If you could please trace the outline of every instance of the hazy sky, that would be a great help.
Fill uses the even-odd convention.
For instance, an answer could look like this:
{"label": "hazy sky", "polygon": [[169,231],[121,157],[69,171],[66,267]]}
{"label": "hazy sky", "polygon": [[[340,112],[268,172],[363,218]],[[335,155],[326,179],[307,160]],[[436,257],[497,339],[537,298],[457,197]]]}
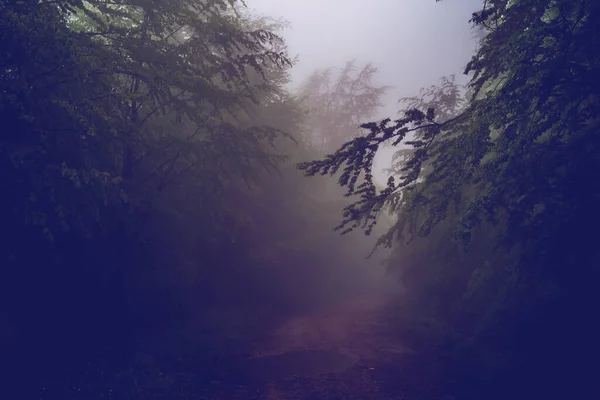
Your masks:
{"label": "hazy sky", "polygon": [[[468,21],[472,12],[479,8],[482,0],[447,0],[440,2],[433,0],[245,0],[250,8],[260,14],[283,18],[291,22],[291,27],[285,31],[284,35],[288,43],[291,56],[299,55],[299,64],[292,70],[293,86],[297,85],[309,74],[317,68],[342,67],[347,60],[354,59],[360,62],[372,62],[379,68],[378,83],[395,87],[384,99],[385,106],[381,112],[381,117],[397,117],[399,97],[417,94],[420,88],[437,83],[440,77],[454,73],[463,81],[462,72],[474,50],[471,30]],[[379,166],[384,167],[388,165],[393,151],[384,149],[377,157]]]}

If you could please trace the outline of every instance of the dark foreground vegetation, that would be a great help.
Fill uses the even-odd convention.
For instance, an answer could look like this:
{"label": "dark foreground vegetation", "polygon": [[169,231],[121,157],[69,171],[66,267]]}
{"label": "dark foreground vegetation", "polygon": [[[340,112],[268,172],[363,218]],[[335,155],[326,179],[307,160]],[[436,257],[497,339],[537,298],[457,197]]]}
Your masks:
{"label": "dark foreground vegetation", "polygon": [[[3,399],[150,399],[232,398],[233,386],[250,385],[239,377],[239,362],[254,351],[255,342],[291,318],[368,292],[388,290],[363,259],[375,243],[349,231],[364,229],[392,251],[387,263],[390,279],[403,283],[386,309],[387,330],[415,351],[375,369],[359,363],[344,376],[355,398],[554,399],[599,397],[597,384],[600,257],[596,231],[600,223],[600,85],[600,2],[589,0],[487,0],[471,21],[480,36],[479,48],[466,68],[471,83],[464,89],[451,77],[405,101],[400,119],[372,122],[386,88],[372,85],[376,67],[349,62],[337,77],[331,70],[316,71],[297,94],[286,89],[293,62],[288,56],[279,21],[250,16],[237,0],[56,0],[0,0],[0,353]],[[371,170],[379,146],[406,144],[395,156],[386,188],[376,187]],[[299,398],[334,398],[332,394],[313,391],[310,381],[297,381]],[[382,389],[373,394],[359,383],[371,370],[381,374]],[[298,169],[311,176],[334,174],[340,179],[303,178]]]}

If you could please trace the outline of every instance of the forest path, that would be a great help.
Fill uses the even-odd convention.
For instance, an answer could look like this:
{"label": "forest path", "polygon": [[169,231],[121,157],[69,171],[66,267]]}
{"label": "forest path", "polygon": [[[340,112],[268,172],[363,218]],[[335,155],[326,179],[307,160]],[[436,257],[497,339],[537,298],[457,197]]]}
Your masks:
{"label": "forest path", "polygon": [[[313,375],[293,376],[298,366],[278,364],[275,368],[280,379],[268,379],[268,370],[266,382],[260,390],[259,398],[270,400],[305,399],[382,399],[403,398],[402,396],[390,397],[389,392],[381,387],[384,379],[394,379],[389,373],[389,367],[412,352],[403,346],[385,321],[383,313],[387,300],[384,296],[374,295],[358,298],[340,303],[322,310],[316,314],[292,318],[287,321],[259,343],[255,344],[253,355],[258,358],[284,354],[310,354],[315,350],[335,350],[331,354],[349,354],[358,359],[335,371],[326,371],[332,360],[316,359],[301,361],[316,370]],[[315,352],[321,359],[327,352]],[[287,363],[295,363],[292,356]],[[290,376],[285,376],[288,368]]]}
{"label": "forest path", "polygon": [[342,302],[321,310],[317,313],[310,315],[291,318],[260,342],[255,345],[254,356],[264,356],[298,350],[311,350],[316,349],[329,350],[333,349],[350,353],[366,359],[380,356],[390,352],[403,352],[408,351],[398,343],[398,339],[393,337],[384,318],[383,313],[387,298],[383,296],[372,295]]}

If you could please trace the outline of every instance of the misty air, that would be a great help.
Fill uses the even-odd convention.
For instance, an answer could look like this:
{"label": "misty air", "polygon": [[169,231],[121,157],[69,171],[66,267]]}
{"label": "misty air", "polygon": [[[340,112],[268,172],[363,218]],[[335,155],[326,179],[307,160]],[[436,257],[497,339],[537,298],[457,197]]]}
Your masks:
{"label": "misty air", "polygon": [[600,399],[597,377],[600,329],[595,317],[599,303],[600,255],[595,232],[600,223],[600,141],[597,135],[600,117],[600,1],[583,0],[0,0],[0,399],[73,400],[192,400],[417,400]]}

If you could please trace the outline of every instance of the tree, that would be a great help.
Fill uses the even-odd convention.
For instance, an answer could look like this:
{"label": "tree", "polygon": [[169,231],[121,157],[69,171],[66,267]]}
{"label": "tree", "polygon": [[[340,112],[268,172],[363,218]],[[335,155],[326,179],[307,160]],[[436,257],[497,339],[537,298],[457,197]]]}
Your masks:
{"label": "tree", "polygon": [[[103,60],[112,60],[105,71],[114,75],[122,83],[117,91],[129,100],[129,110],[125,110],[130,125],[124,138],[121,174],[125,182],[132,179],[135,164],[153,159],[147,155],[161,153],[166,156],[154,162],[153,173],[160,175],[159,186],[163,186],[165,182],[196,165],[201,157],[199,151],[208,149],[207,143],[221,141],[223,127],[228,125],[229,143],[259,146],[262,140],[271,138],[275,132],[264,127],[245,128],[235,120],[265,87],[262,82],[249,83],[250,69],[259,74],[271,63],[278,69],[290,63],[284,54],[273,49],[274,43],[281,40],[271,30],[241,24],[236,1],[212,0],[192,2],[120,2],[116,5],[102,2],[84,2],[77,10],[75,21],[88,19],[79,35],[93,37],[103,47]],[[182,126],[177,136],[152,122],[157,118]],[[260,146],[236,153],[238,158],[261,151]],[[220,152],[226,152],[229,146],[222,142],[219,146]],[[265,163],[272,163],[272,159],[265,154]],[[250,161],[238,159],[243,166]],[[247,167],[239,172],[248,172]]]}
{"label": "tree", "polygon": [[[500,359],[503,352],[515,358],[500,369],[511,382],[503,390],[513,390],[522,382],[521,395],[527,396],[537,383],[545,382],[548,395],[572,395],[577,376],[560,366],[589,363],[597,353],[593,338],[597,331],[585,316],[598,300],[593,284],[598,278],[598,252],[589,234],[600,221],[596,205],[600,189],[596,181],[583,178],[586,174],[599,168],[600,158],[596,138],[599,88],[594,79],[600,67],[599,53],[593,49],[598,40],[599,5],[592,1],[490,0],[471,18],[474,24],[485,28],[486,34],[465,71],[472,76],[468,87],[471,92],[462,111],[448,120],[440,108],[417,103],[398,120],[364,124],[365,134],[348,142],[324,159],[299,164],[299,168],[308,175],[340,173],[339,183],[359,199],[346,209],[340,228],[346,231],[362,227],[369,233],[379,212],[387,205],[399,212],[398,222],[379,243],[390,246],[406,238],[426,235],[445,221],[467,245],[482,235],[493,239],[497,253],[489,249],[487,264],[453,281],[459,288],[466,283],[470,289],[454,295],[477,302],[484,310],[475,323],[479,328],[467,337],[472,347],[487,355],[487,360]],[[391,176],[385,189],[377,190],[372,181],[371,168],[375,152],[385,142],[408,144],[412,149],[396,170],[401,176]],[[578,350],[554,354],[554,363],[547,354],[547,345],[560,337],[576,340]],[[455,319],[450,325],[457,331],[465,329]],[[443,281],[437,284],[437,291],[449,287]],[[585,324],[585,334],[573,327]],[[531,371],[525,379],[517,376],[525,371]],[[468,257],[459,259],[461,264],[469,262]],[[580,393],[591,388],[577,387]],[[446,268],[459,267],[455,262]]]}
{"label": "tree", "polygon": [[[223,253],[233,231],[226,189],[252,179],[267,167],[274,167],[283,158],[272,149],[272,141],[287,134],[255,116],[258,103],[267,101],[282,89],[278,80],[289,66],[281,39],[267,25],[253,24],[250,18],[235,10],[240,3],[223,1],[125,2],[81,1],[18,2],[0,0],[0,113],[5,127],[0,143],[0,184],[3,190],[1,213],[3,242],[0,246],[1,298],[8,316],[21,332],[16,342],[2,349],[14,355],[14,371],[25,365],[52,372],[97,357],[124,354],[132,333],[152,307],[138,297],[145,285],[165,293],[182,280],[180,260],[190,261],[188,249],[196,248],[194,268],[205,268],[215,253]],[[165,236],[183,226],[201,234],[174,242]],[[163,301],[163,310],[175,311],[177,303],[171,293],[154,297]],[[164,281],[150,283],[153,273],[172,266]],[[155,310],[150,318],[164,322],[166,317]]]}
{"label": "tree", "polygon": [[[515,208],[510,207],[515,221],[530,226],[525,221],[543,196],[539,193],[525,193],[525,188],[507,177],[521,167],[534,154],[555,154],[560,157],[566,155],[555,147],[569,131],[566,126],[576,127],[577,137],[586,138],[594,126],[590,119],[595,106],[594,85],[587,79],[596,57],[587,52],[590,39],[579,35],[588,34],[589,22],[596,8],[586,3],[568,6],[559,2],[548,7],[538,4],[525,20],[517,22],[516,12],[523,11],[535,2],[503,2],[489,2],[483,11],[474,15],[473,23],[499,25],[490,32],[465,72],[473,74],[471,85],[473,96],[464,112],[450,119],[445,119],[447,113],[438,106],[425,109],[411,108],[405,112],[405,117],[391,124],[389,119],[379,124],[369,123],[362,126],[369,134],[346,142],[340,150],[321,161],[300,164],[299,168],[311,175],[318,173],[335,173],[344,167],[340,184],[348,187],[349,193],[363,196],[349,211],[347,223],[370,220],[374,209],[420,178],[425,159],[437,167],[428,178],[431,183],[441,179],[449,184],[446,199],[451,197],[465,184],[494,176],[494,182],[470,201],[469,216],[464,219],[466,231],[479,219],[475,216],[485,211],[488,204],[509,206],[501,197],[535,196]],[[378,193],[374,190],[369,172],[373,156],[382,143],[394,140],[394,144],[400,144],[410,132],[416,132],[416,139],[407,143],[415,149],[411,160],[407,162],[399,183],[391,182],[388,188]],[[442,215],[447,206],[434,201],[423,206],[433,215]],[[562,104],[572,108],[567,114],[557,112],[558,94],[567,96],[571,101]],[[419,196],[415,195],[412,200],[405,203],[406,209],[417,206]],[[449,153],[458,151],[451,164],[447,164]],[[355,186],[361,176],[365,179],[359,187]],[[533,187],[546,187],[547,183],[540,182]],[[515,52],[513,56],[508,55],[509,50]],[[530,103],[526,108],[525,97]]]}
{"label": "tree", "polygon": [[310,137],[309,141],[325,153],[332,151],[343,143],[359,134],[359,124],[366,119],[374,116],[381,104],[381,98],[389,88],[388,86],[374,86],[373,81],[378,70],[370,63],[365,64],[359,71],[355,61],[348,61],[335,78],[332,68],[314,71],[306,80],[300,90],[300,95],[304,97],[309,109],[309,117],[307,123],[307,127]]}

